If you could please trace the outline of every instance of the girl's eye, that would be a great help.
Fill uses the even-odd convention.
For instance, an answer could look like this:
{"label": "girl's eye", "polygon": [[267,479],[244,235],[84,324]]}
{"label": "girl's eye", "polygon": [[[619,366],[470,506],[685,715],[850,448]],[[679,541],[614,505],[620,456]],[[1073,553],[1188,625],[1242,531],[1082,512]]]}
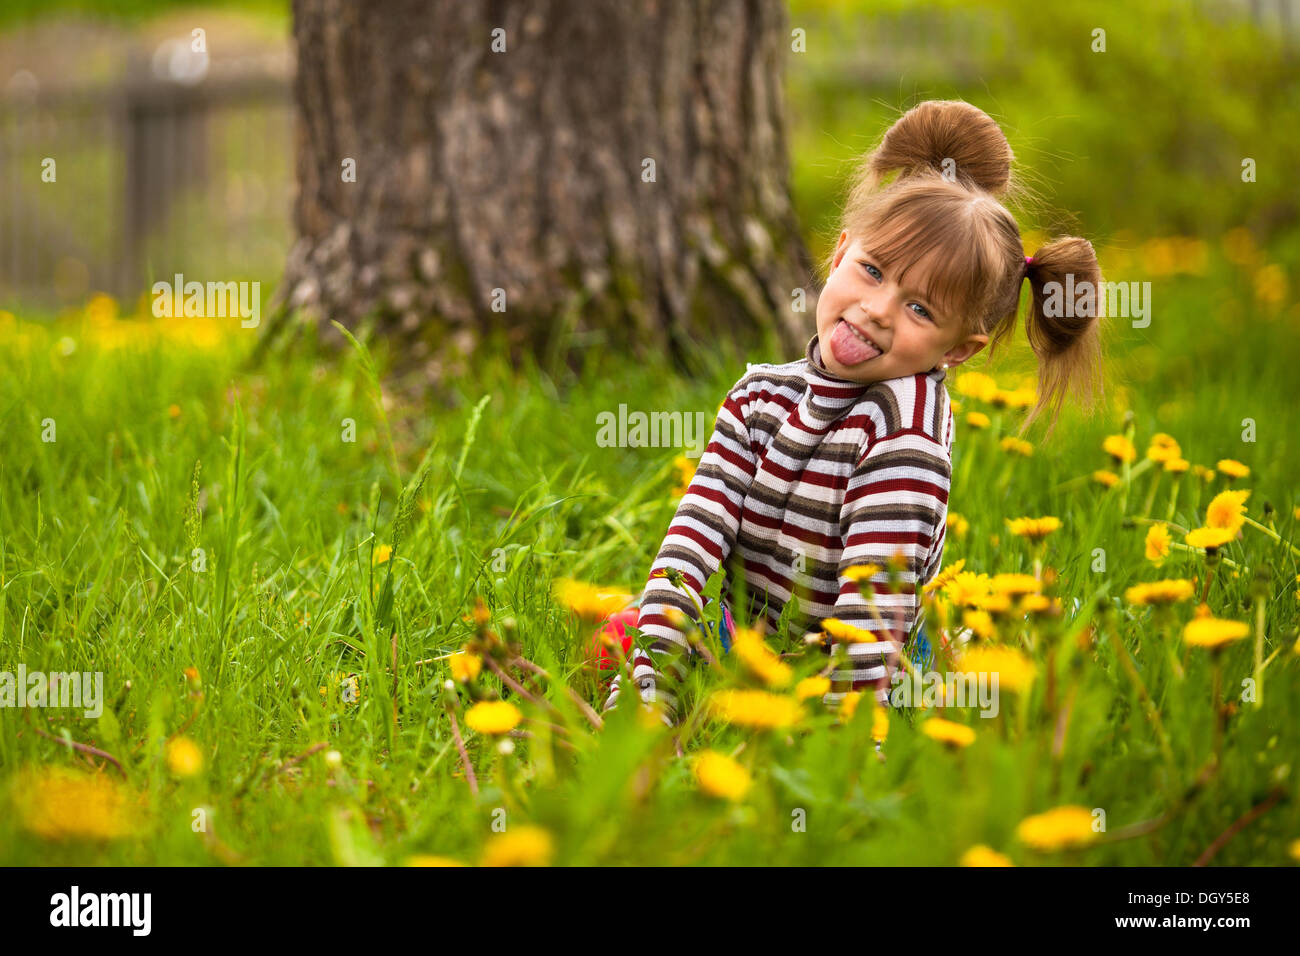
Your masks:
{"label": "girl's eye", "polygon": [[883,275],[877,267],[865,261],[860,261],[860,265],[867,269],[869,274],[878,279],[883,279]]}
{"label": "girl's eye", "polygon": [[916,307],[916,314],[920,315],[925,318],[932,320],[932,316],[926,308],[918,303],[911,303],[911,305]]}

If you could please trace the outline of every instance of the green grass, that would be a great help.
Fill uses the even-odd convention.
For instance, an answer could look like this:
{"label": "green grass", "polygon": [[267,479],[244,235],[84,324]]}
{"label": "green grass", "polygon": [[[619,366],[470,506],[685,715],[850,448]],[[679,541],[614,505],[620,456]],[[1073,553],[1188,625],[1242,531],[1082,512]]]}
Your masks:
{"label": "green grass", "polygon": [[[1254,634],[1221,656],[1221,701],[1233,703],[1216,770],[1212,657],[1181,644],[1190,603],[1160,622],[1122,597],[1138,581],[1203,575],[1204,558],[1177,551],[1158,569],[1142,555],[1151,470],[1109,492],[1086,477],[1107,464],[1101,439],[1130,425],[1140,455],[1154,432],[1172,433],[1193,463],[1235,458],[1251,466],[1249,514],[1298,544],[1295,368],[1300,366],[1300,306],[1257,293],[1263,270],[1298,260],[1294,193],[1284,175],[1296,81],[1276,34],[1216,9],[1112,4],[1042,18],[1040,3],[958,4],[845,6],[797,0],[789,23],[807,27],[808,54],[786,64],[794,202],[815,256],[825,254],[845,173],[899,109],[922,97],[963,96],[997,117],[1044,202],[1021,225],[1094,237],[1110,280],[1154,281],[1155,312],[1147,329],[1112,322],[1105,413],[1089,420],[1070,412],[1027,461],[1009,458],[996,441],[1018,423],[1008,414],[988,433],[959,424],[950,509],[970,521],[966,536],[950,535],[944,565],[991,573],[1032,570],[1032,553],[1006,532],[1007,517],[1057,515],[1044,557],[1067,615],[1034,639],[1039,678],[1025,698],[1006,693],[998,719],[947,712],[977,730],[974,745],[952,754],[917,730],[924,715],[896,713],[879,762],[866,706],[846,728],[814,709],[800,731],[765,736],[690,718],[713,687],[744,682],[729,657],[721,673],[697,667],[688,686],[685,753],[716,749],[746,764],[756,782],[738,806],[704,797],[667,736],[620,710],[593,733],[568,691],[598,707],[605,696],[584,664],[589,631],[550,597],[561,576],[639,590],[674,512],[675,449],[598,447],[596,414],[618,409],[703,411],[709,417],[749,361],[787,361],[795,355],[716,356],[710,347],[698,372],[606,355],[589,342],[577,374],[547,357],[515,371],[488,345],[439,390],[416,399],[377,379],[358,349],[327,356],[310,337],[254,369],[244,365],[254,334],[228,321],[211,349],[187,338],[188,319],[127,334],[140,348],[113,349],[101,326],[0,312],[0,670],[102,671],[108,705],[98,720],[69,709],[0,709],[0,864],[397,864],[424,853],[476,862],[505,829],[535,823],[553,835],[555,863],[955,863],[972,844],[987,844],[1021,864],[1191,864],[1252,807],[1264,809],[1213,855],[1213,864],[1283,864],[1300,832],[1296,552],[1248,526],[1214,575],[1207,602],[1217,616],[1264,625],[1262,706],[1240,699],[1255,666]],[[507,755],[458,719],[479,791],[472,796],[448,717],[448,655],[472,639],[475,598],[551,679],[528,683],[556,712],[525,705],[527,732]],[[1106,811],[1106,832],[1087,850],[1039,856],[1015,836],[1025,816],[1065,804]],[[73,768],[129,805],[131,832],[102,838],[45,832],[122,814],[47,799],[64,787],[54,768]],[[1200,276],[1159,269],[1134,237],[1181,232],[1209,241],[1210,265]],[[1223,261],[1218,235],[1243,223],[1265,244],[1247,268]],[[1213,492],[1183,477],[1173,520],[1196,527]],[[167,739],[193,740],[203,768],[177,777],[164,756]],[[1033,370],[1022,342],[987,369],[1009,386]],[[1126,648],[1161,720],[1168,754],[1123,665]],[[217,276],[227,250],[200,237],[185,248]],[[945,50],[972,56],[969,35],[992,38],[971,79]],[[140,2],[113,7],[130,23],[182,7]],[[865,79],[851,67],[876,63],[874,42],[904,65]],[[230,3],[284,28],[285,3]],[[61,157],[59,172],[101,169],[101,156]],[[1074,694],[1059,756],[1053,750],[1061,702]],[[379,373],[390,367],[386,344],[364,336]],[[1098,24],[1108,29],[1109,52],[1094,55],[1087,39]],[[68,1],[41,10],[104,12],[104,4]],[[1259,182],[1240,182],[1241,157],[1258,159]],[[37,12],[25,1],[0,18],[8,26]],[[1166,477],[1151,510],[1164,518],[1171,486]],[[519,699],[488,675],[478,692]],[[277,235],[267,220],[249,221],[261,242]],[[781,632],[771,642],[793,652],[800,636]]]}
{"label": "green grass", "polygon": [[[394,393],[384,413],[361,352],[322,356],[311,337],[251,372],[241,364],[253,336],[231,319],[216,350],[174,342],[154,348],[105,349],[88,330],[1,321],[0,416],[7,447],[0,476],[0,670],[103,671],[108,708],[98,721],[66,709],[0,711],[1,864],[399,863],[418,853],[478,861],[503,809],[507,828],[533,822],[553,834],[556,863],[954,863],[971,844],[984,843],[1022,863],[1189,864],[1229,825],[1280,787],[1284,796],[1216,853],[1215,864],[1282,863],[1299,832],[1300,702],[1295,553],[1248,526],[1214,578],[1208,602],[1217,616],[1254,622],[1251,586],[1258,569],[1265,621],[1262,707],[1239,701],[1241,681],[1253,673],[1253,636],[1223,653],[1223,700],[1238,703],[1226,726],[1221,767],[1186,797],[1213,752],[1212,658],[1180,644],[1188,603],[1163,630],[1121,596],[1136,581],[1200,574],[1203,558],[1177,552],[1158,570],[1143,559],[1144,526],[1126,527],[1121,490],[1073,480],[1107,464],[1100,445],[1130,407],[1140,455],[1153,431],[1173,433],[1193,463],[1232,457],[1251,466],[1249,514],[1260,521],[1267,501],[1280,535],[1295,542],[1297,311],[1253,304],[1249,275],[1215,257],[1207,274],[1157,282],[1155,318],[1144,331],[1116,326],[1106,414],[1088,422],[1069,411],[1051,441],[1015,463],[997,447],[996,435],[959,425],[950,508],[971,522],[966,537],[951,536],[944,562],[990,573],[1031,569],[1030,551],[1007,534],[1004,518],[1051,513],[1064,523],[1045,548],[1067,616],[1036,639],[1040,676],[1053,646],[1057,704],[1076,687],[1062,755],[1052,757],[1053,724],[1041,678],[1024,700],[1004,692],[999,719],[948,712],[978,732],[971,748],[952,754],[917,731],[918,714],[895,714],[881,763],[875,756],[866,706],[846,728],[816,710],[801,731],[766,736],[697,720],[681,746],[734,753],[756,776],[748,798],[734,807],[703,797],[667,737],[619,711],[596,733],[569,700],[565,685],[598,707],[604,696],[583,664],[587,633],[549,594],[560,576],[639,589],[674,511],[672,449],[598,448],[595,415],[625,402],[633,409],[713,410],[744,364],[732,358],[694,379],[589,350],[581,372],[510,368],[484,347],[464,374],[418,402]],[[471,639],[474,598],[482,596],[498,634],[513,628],[525,654],[554,678],[529,684],[557,710],[502,755],[490,739],[465,731],[480,794],[471,797],[447,716],[447,655]],[[129,792],[138,829],[120,838],[45,838],[20,809],[40,768],[76,766]],[[1035,855],[1015,840],[1021,818],[1064,803],[1105,809],[1108,841],[1068,855]],[[1115,653],[1119,641],[1133,654],[1168,735],[1169,761]],[[205,766],[188,779],[171,774],[161,748],[177,734],[196,742]],[[1209,494],[1184,477],[1175,521],[1199,526]],[[729,657],[722,673],[696,668],[688,702],[740,680]],[[1026,360],[1021,348],[992,371],[1011,384]],[[1141,512],[1151,472],[1134,478],[1127,512]],[[101,749],[122,765],[68,750],[53,737]],[[342,701],[340,675],[357,675],[358,701]],[[1162,818],[1162,825],[1124,840],[1125,828]],[[1242,418],[1255,419],[1256,443],[1242,442]],[[377,546],[397,544],[388,563],[372,564]],[[208,833],[192,830],[196,807],[206,810]],[[380,371],[389,364],[383,342],[371,342]],[[356,443],[342,441],[345,418],[356,420]],[[55,420],[56,442],[41,441],[44,419]],[[795,809],[807,811],[805,832],[792,830]],[[488,695],[504,689],[489,675],[478,682]],[[780,635],[772,643],[793,650],[800,635]],[[54,345],[65,333],[77,342],[70,355]],[[1093,571],[1096,548],[1105,549],[1105,572]],[[752,354],[749,361],[784,361],[795,356]],[[1153,510],[1164,517],[1167,478]],[[198,670],[201,698],[184,674]]]}

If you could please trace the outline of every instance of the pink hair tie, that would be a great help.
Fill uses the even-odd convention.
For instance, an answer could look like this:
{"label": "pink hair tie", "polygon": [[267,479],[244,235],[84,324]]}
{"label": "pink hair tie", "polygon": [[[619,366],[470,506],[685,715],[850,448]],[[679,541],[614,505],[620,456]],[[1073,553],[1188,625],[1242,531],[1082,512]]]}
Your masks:
{"label": "pink hair tie", "polygon": [[1025,256],[1025,263],[1027,267],[1033,264],[1033,256]]}

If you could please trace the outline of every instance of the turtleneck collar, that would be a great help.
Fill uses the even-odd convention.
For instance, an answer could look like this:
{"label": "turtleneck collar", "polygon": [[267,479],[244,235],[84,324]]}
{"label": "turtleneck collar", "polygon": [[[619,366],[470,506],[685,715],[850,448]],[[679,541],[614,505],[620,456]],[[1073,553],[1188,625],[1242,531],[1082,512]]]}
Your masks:
{"label": "turtleneck collar", "polygon": [[[811,416],[825,422],[834,421],[851,407],[873,383],[856,382],[839,377],[827,369],[822,360],[818,333],[814,334],[808,343],[806,350],[806,363],[804,374],[808,387],[801,404]],[[946,379],[946,370],[940,367],[923,373],[937,383]]]}

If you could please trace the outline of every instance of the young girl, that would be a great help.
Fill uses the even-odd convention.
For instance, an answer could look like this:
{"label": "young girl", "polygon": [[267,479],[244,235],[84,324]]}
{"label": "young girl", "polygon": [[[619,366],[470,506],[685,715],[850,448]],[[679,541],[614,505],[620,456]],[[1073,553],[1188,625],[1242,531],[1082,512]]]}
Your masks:
{"label": "young girl", "polygon": [[[692,652],[679,625],[698,618],[696,603],[707,579],[726,564],[725,612],[736,581],[743,578],[749,621],[764,620],[773,632],[784,607],[797,594],[793,633],[816,632],[828,617],[876,634],[876,642],[850,643],[847,661],[833,672],[825,703],[835,707],[849,689],[872,688],[885,704],[897,656],[918,628],[918,590],[938,573],[945,541],[954,421],[945,384],[948,371],[1014,330],[1022,283],[1028,278],[1033,293],[1025,331],[1039,364],[1037,401],[1024,426],[1050,405],[1054,429],[1064,392],[1077,389],[1089,406],[1100,396],[1100,346],[1096,316],[1045,312],[1045,284],[1102,281],[1092,244],[1081,238],[1061,238],[1027,256],[1014,218],[997,198],[1011,187],[1012,150],[997,124],[982,111],[961,101],[927,101],[901,116],[868,156],[851,188],[804,358],[789,363],[755,365],[731,388],[718,413],[715,430],[659,550],[639,603],[636,626],[651,642],[648,650],[632,650],[632,677],[643,701],[660,704],[663,721],[677,722],[677,687]],[[879,566],[869,584],[882,622],[847,571],[861,565]],[[615,707],[625,675],[616,675],[604,709]],[[902,588],[891,594],[886,566],[893,559]],[[680,588],[662,574],[680,571]]]}

